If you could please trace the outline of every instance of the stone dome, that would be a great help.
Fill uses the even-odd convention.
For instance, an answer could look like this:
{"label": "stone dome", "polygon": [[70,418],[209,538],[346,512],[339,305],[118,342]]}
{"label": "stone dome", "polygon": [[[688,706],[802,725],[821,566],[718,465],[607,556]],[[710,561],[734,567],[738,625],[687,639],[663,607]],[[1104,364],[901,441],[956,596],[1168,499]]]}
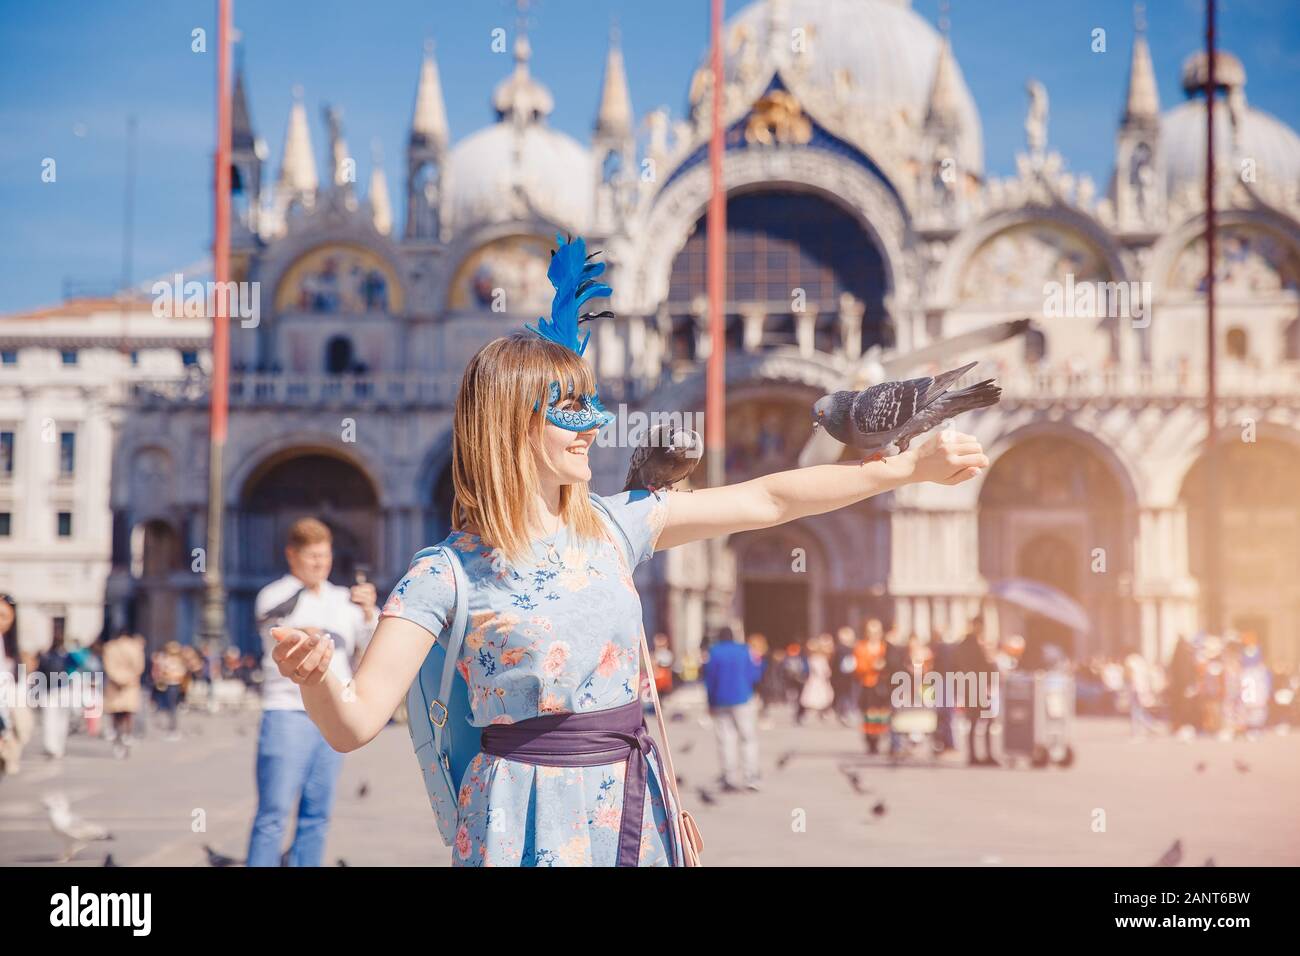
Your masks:
{"label": "stone dome", "polygon": [[[907,0],[766,0],[745,7],[727,21],[724,30],[726,55],[724,63],[728,83],[740,82],[748,45],[770,62],[768,54],[786,56],[792,44],[788,36],[771,37],[773,23],[783,35],[802,26],[807,32],[807,62],[803,80],[872,117],[887,121],[900,118],[917,131],[924,121],[942,40],[938,31],[912,9]],[[982,127],[977,109],[958,65],[954,62],[959,137],[957,149],[961,164],[977,174],[983,171]],[[789,54],[790,60],[805,54]]]}
{"label": "stone dome", "polygon": [[[1216,157],[1234,161],[1253,158],[1259,179],[1292,184],[1300,183],[1300,136],[1286,124],[1265,111],[1247,105],[1245,97],[1245,72],[1239,60],[1221,51],[1216,60],[1216,83],[1225,95],[1217,100],[1214,116]],[[1184,89],[1189,99],[1161,115],[1161,144],[1165,159],[1167,187],[1171,195],[1190,183],[1202,188],[1205,174],[1206,103],[1203,86],[1206,74],[1204,53],[1190,56],[1183,68]]]}
{"label": "stone dome", "polygon": [[500,122],[468,136],[450,151],[445,174],[444,187],[446,223],[452,230],[520,215],[519,206],[526,198],[527,205],[539,213],[578,232],[586,229],[592,214],[594,180],[591,153],[573,138],[542,125],[530,124],[519,127],[507,122]]}
{"label": "stone dome", "polygon": [[553,108],[553,100],[547,88],[531,76],[528,69],[530,50],[526,36],[521,35],[515,43],[515,71],[497,86],[492,99],[498,122],[466,137],[449,152],[444,178],[444,223],[453,231],[485,222],[522,218],[532,211],[575,231],[585,230],[591,220],[594,198],[593,160],[590,151],[573,138],[546,125],[546,117]]}

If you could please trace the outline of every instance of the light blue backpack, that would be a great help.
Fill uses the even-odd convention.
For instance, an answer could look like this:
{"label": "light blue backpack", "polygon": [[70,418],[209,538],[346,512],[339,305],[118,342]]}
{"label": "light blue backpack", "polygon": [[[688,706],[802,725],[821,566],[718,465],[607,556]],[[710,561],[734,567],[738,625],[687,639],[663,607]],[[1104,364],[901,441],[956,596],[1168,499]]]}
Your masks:
{"label": "light blue backpack", "polygon": [[[407,694],[408,729],[441,837],[447,846],[453,845],[458,824],[458,793],[465,770],[481,749],[482,728],[473,725],[468,686],[456,666],[468,627],[468,582],[456,549],[439,545],[423,549],[414,556],[411,562],[440,553],[448,557],[455,583],[455,610],[448,627],[446,646],[437,641],[429,652]],[[591,501],[616,530],[625,558],[631,567],[631,545],[625,531],[600,498],[592,492]]]}

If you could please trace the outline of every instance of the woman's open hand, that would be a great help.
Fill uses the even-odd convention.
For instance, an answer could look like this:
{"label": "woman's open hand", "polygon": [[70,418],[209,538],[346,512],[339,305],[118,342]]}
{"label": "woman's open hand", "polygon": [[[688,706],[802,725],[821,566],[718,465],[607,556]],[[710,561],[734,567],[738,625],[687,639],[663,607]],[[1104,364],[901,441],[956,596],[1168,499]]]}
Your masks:
{"label": "woman's open hand", "polygon": [[946,429],[940,433],[931,435],[921,444],[911,446],[903,456],[913,456],[913,468],[912,481],[930,481],[946,485],[955,485],[975,477],[990,464],[978,440],[974,436]]}
{"label": "woman's open hand", "polygon": [[280,674],[298,684],[320,683],[325,680],[334,652],[334,641],[318,627],[301,628],[283,627],[271,627],[270,632],[277,642],[272,652],[272,657],[278,667]]}

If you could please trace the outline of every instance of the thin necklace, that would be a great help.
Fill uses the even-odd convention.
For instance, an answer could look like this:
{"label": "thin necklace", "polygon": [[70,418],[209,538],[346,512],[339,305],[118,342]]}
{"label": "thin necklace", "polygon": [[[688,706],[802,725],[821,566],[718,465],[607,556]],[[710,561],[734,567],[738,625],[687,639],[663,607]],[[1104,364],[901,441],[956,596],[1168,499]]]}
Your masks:
{"label": "thin necklace", "polygon": [[546,554],[546,558],[551,564],[562,564],[561,558],[555,546],[555,541],[564,525],[562,516],[557,516],[558,525],[556,529],[551,535],[549,539],[545,541],[547,549]]}

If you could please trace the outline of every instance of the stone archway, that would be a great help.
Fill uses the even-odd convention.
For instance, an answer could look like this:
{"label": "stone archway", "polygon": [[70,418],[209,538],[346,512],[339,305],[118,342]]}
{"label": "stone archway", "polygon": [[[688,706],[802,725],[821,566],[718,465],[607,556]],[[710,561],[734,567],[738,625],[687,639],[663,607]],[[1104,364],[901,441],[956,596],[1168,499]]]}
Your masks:
{"label": "stone archway", "polygon": [[[1016,569],[1019,577],[1040,581],[1076,598],[1081,593],[1081,569],[1079,552],[1068,540],[1053,532],[1047,532],[1031,539],[1020,548],[1016,556]],[[1023,614],[1026,646],[1023,662],[1025,667],[1032,669],[1045,663],[1041,650],[1047,645],[1054,645],[1069,653],[1075,648],[1074,635],[1063,625],[1038,615]]]}
{"label": "stone archway", "polygon": [[1103,457],[1066,433],[1041,432],[1012,446],[994,462],[979,492],[979,530],[980,572],[990,582],[1018,576],[1054,586],[1082,605],[1089,615],[1093,629],[1080,649],[1065,629],[1011,607],[999,608],[999,630],[1003,633],[1021,633],[1035,650],[1051,642],[1068,654],[1084,648],[1090,653],[1118,653],[1136,645],[1137,634],[1127,631],[1131,625],[1124,583],[1131,576],[1131,500]]}
{"label": "stone archway", "polygon": [[804,642],[826,626],[822,600],[826,585],[825,556],[812,537],[800,529],[783,526],[733,536],[729,542],[734,554],[737,573],[736,602],[746,633],[762,632],[772,647]]}
{"label": "stone archway", "polygon": [[[1255,633],[1270,664],[1288,669],[1300,662],[1300,582],[1295,573],[1300,564],[1300,496],[1292,479],[1300,465],[1300,449],[1284,441],[1266,438],[1254,443],[1227,441],[1217,446],[1221,536],[1218,543],[1222,617],[1225,627]],[[1180,497],[1188,512],[1188,533],[1192,575],[1204,582],[1208,573],[1205,497],[1208,459],[1203,454],[1185,476]],[[1202,587],[1202,613],[1205,607]]]}
{"label": "stone archway", "polygon": [[130,570],[135,583],[133,597],[132,626],[145,637],[151,651],[160,647],[168,641],[187,637],[177,633],[177,593],[171,580],[173,573],[182,568],[182,542],[180,534],[169,522],[159,519],[153,519],[141,523],[133,529],[130,538]]}
{"label": "stone archway", "polygon": [[[847,349],[853,358],[875,343],[888,344],[892,331],[886,321],[884,302],[889,280],[884,256],[858,218],[837,199],[818,192],[772,184],[733,190],[727,198],[726,333],[728,351],[792,346],[833,353]],[[694,349],[676,340],[682,329],[693,334],[695,302],[706,293],[706,216],[695,221],[672,261],[665,306],[674,330],[671,353],[693,359]],[[841,328],[841,297],[848,296],[863,308],[852,330]],[[799,329],[801,314],[812,315],[812,324],[805,334]],[[800,345],[806,333],[807,346]]]}
{"label": "stone archway", "polygon": [[283,551],[289,525],[302,516],[316,517],[329,526],[334,536],[334,561],[330,579],[338,584],[351,584],[356,571],[363,566],[373,570],[381,553],[378,493],[362,469],[342,457],[311,449],[297,449],[277,456],[250,475],[242,491],[237,519],[239,531],[237,541],[240,575],[266,582],[287,571]]}

